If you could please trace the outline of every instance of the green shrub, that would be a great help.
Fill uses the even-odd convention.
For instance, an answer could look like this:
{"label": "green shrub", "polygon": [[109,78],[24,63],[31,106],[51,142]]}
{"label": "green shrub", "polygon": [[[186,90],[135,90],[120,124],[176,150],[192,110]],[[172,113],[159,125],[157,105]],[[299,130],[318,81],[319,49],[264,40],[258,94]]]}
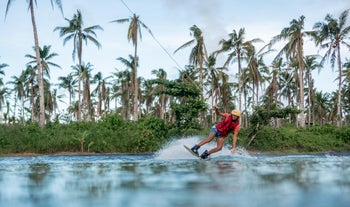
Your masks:
{"label": "green shrub", "polygon": [[344,141],[346,143],[350,144],[350,127],[348,126],[340,128],[338,128],[335,132],[335,137],[340,140]]}

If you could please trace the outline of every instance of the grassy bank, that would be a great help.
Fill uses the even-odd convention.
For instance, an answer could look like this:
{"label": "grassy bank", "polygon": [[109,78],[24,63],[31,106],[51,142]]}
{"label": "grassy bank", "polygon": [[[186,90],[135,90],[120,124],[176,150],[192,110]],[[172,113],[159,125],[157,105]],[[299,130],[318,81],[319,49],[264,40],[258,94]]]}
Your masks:
{"label": "grassy bank", "polygon": [[[137,122],[125,121],[119,117],[114,115],[110,115],[97,122],[76,122],[69,124],[63,124],[53,123],[47,124],[42,130],[37,124],[17,125],[0,125],[0,155],[17,154],[43,154],[74,153],[134,153],[155,152],[161,148],[164,144],[178,137],[193,135],[199,135],[204,138],[209,134],[209,129],[193,130],[182,130],[165,124],[161,119],[153,117],[142,119]],[[239,135],[238,146],[244,147],[248,150],[267,152],[290,153],[310,153],[336,151],[345,151],[350,150],[350,127],[345,127],[339,128],[332,126],[326,126],[322,127],[315,126],[303,129],[296,129],[292,127],[272,128],[266,127],[260,130],[250,146],[247,146],[250,140],[248,129],[242,129]],[[231,145],[231,139],[226,139],[227,144]]]}
{"label": "grassy bank", "polygon": [[146,119],[142,119],[137,122],[125,121],[118,116],[110,115],[97,122],[75,122],[67,125],[52,123],[46,125],[43,129],[39,128],[37,124],[19,125],[2,125],[0,131],[0,154],[25,153],[53,154],[62,152],[83,153],[91,152],[100,153],[126,153],[153,152],[160,148],[166,142],[168,129],[162,120],[152,117]]}
{"label": "grassy bank", "polygon": [[[293,127],[285,127],[277,128],[265,127],[259,131],[256,137],[246,149],[272,153],[313,153],[337,151],[350,151],[350,127],[344,127],[340,128],[333,126],[313,126],[307,128],[297,129]],[[238,145],[246,147],[250,140],[248,129],[241,129],[240,138],[238,141]]]}

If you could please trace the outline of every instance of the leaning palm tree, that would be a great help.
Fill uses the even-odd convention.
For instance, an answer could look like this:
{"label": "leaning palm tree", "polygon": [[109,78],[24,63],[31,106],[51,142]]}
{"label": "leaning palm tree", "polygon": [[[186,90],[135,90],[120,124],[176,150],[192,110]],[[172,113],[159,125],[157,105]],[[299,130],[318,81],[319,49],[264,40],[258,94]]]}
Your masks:
{"label": "leaning palm tree", "polygon": [[337,122],[337,126],[341,126],[341,100],[342,95],[341,91],[342,83],[342,74],[341,51],[341,46],[345,46],[350,48],[350,43],[345,40],[350,36],[350,25],[347,25],[347,20],[349,13],[349,8],[341,13],[338,20],[334,18],[329,14],[327,14],[323,22],[319,22],[315,23],[313,28],[314,30],[313,36],[315,41],[317,45],[321,46],[321,48],[326,48],[326,52],[321,62],[322,64],[326,58],[330,58],[331,66],[333,69],[336,62],[338,66],[338,88],[337,111],[336,118]]}
{"label": "leaning palm tree", "polygon": [[[38,1],[34,0],[27,0],[28,4],[28,8],[30,11],[31,15],[31,19],[33,30],[35,46],[36,56],[37,72],[38,74],[37,79],[38,77],[39,91],[40,108],[39,115],[39,127],[43,127],[45,123],[45,114],[44,93],[44,88],[43,77],[42,68],[40,60],[39,41],[34,11],[34,2],[36,6]],[[9,9],[9,8],[14,1],[15,0],[8,0],[6,8],[5,18],[7,14]],[[55,4],[60,8],[62,15],[63,13],[61,1],[62,0],[54,0]],[[53,0],[51,0],[51,5],[53,5]]]}
{"label": "leaning palm tree", "polygon": [[96,25],[84,28],[82,13],[78,9],[76,14],[74,14],[73,18],[70,20],[66,18],[65,20],[67,21],[69,25],[65,27],[56,27],[53,31],[59,31],[60,37],[64,37],[64,45],[73,38],[73,44],[74,46],[72,56],[74,61],[76,56],[78,57],[79,74],[78,75],[78,105],[77,120],[80,121],[81,119],[81,82],[82,78],[81,75],[83,43],[84,41],[87,45],[88,40],[92,42],[100,49],[101,45],[97,40],[95,30],[103,30],[102,26]]}
{"label": "leaning palm tree", "polygon": [[[127,37],[129,41],[131,40],[134,46],[134,60],[135,60],[139,59],[137,57],[137,51],[138,41],[139,37],[141,41],[142,37],[141,32],[141,27],[145,28],[152,36],[152,33],[150,29],[144,24],[136,14],[133,14],[133,17],[121,19],[118,19],[110,22],[125,23],[130,21],[130,25],[129,25]],[[138,62],[134,61],[133,68],[133,73],[134,93],[134,110],[133,117],[135,121],[137,121],[139,116],[138,109],[139,87],[137,75],[137,68]]]}
{"label": "leaning palm tree", "polygon": [[303,46],[304,36],[307,34],[303,30],[305,16],[300,16],[299,20],[293,19],[290,23],[290,27],[283,28],[279,35],[273,37],[270,43],[271,46],[276,43],[282,40],[288,40],[287,42],[280,51],[275,58],[275,60],[279,59],[283,53],[286,55],[287,59],[291,60],[293,59],[297,59],[298,63],[299,96],[300,112],[301,110],[300,117],[300,126],[303,127],[305,126],[304,102],[304,69],[303,50]]}

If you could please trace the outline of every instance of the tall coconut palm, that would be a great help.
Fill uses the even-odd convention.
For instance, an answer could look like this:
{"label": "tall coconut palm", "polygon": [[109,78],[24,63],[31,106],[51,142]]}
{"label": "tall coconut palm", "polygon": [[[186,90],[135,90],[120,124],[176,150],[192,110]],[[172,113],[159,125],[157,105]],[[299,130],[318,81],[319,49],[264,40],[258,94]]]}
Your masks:
{"label": "tall coconut palm", "polygon": [[96,36],[95,30],[103,30],[102,26],[96,25],[92,26],[83,28],[84,24],[82,15],[79,9],[72,19],[64,18],[68,22],[68,26],[64,27],[56,27],[53,31],[59,31],[60,37],[64,37],[64,45],[69,41],[73,39],[73,47],[74,45],[72,56],[74,61],[76,56],[78,57],[78,68],[79,66],[78,75],[78,105],[77,120],[80,121],[81,119],[81,83],[82,79],[81,75],[83,44],[84,41],[87,45],[87,42],[90,41],[93,43],[99,48],[101,48],[101,44],[96,40],[97,34]]}
{"label": "tall coconut palm", "polygon": [[134,110],[133,117],[135,121],[137,121],[139,117],[138,109],[139,89],[138,82],[137,73],[138,60],[137,55],[138,40],[140,37],[140,41],[142,39],[141,28],[142,27],[147,30],[151,34],[152,34],[151,30],[144,24],[136,14],[133,14],[133,17],[121,19],[118,19],[110,22],[125,23],[126,23],[130,22],[129,29],[128,27],[127,39],[133,43],[134,47],[134,60],[137,60],[137,61],[134,61],[133,66],[133,74],[134,94]]}
{"label": "tall coconut palm", "polygon": [[304,26],[304,22],[305,16],[300,16],[298,20],[294,19],[290,22],[290,27],[283,28],[279,35],[273,37],[270,43],[272,45],[282,40],[288,40],[287,42],[276,56],[275,60],[281,57],[282,53],[286,55],[287,59],[291,60],[295,58],[297,59],[298,63],[299,97],[299,107],[301,111],[300,116],[300,126],[303,127],[305,126],[304,103],[304,67],[303,50],[303,46],[304,36],[307,34],[303,30]]}
{"label": "tall coconut palm", "polygon": [[[44,92],[44,88],[43,77],[42,68],[40,60],[39,41],[36,23],[35,18],[34,8],[34,4],[37,5],[37,1],[35,0],[28,0],[28,8],[30,11],[31,15],[31,19],[33,30],[35,47],[36,55],[37,72],[38,74],[37,79],[38,77],[39,93],[40,106],[39,117],[39,127],[43,127],[45,123],[45,113]],[[14,1],[15,0],[8,0],[6,8],[6,11],[5,16],[6,16],[11,5]],[[59,7],[62,14],[63,14],[61,0],[54,0],[55,4]],[[53,0],[51,0],[51,5],[53,5]]]}
{"label": "tall coconut palm", "polygon": [[[59,55],[56,53],[50,53],[51,46],[44,45],[43,48],[39,47],[40,64],[42,68],[42,74],[43,78],[42,79],[44,87],[44,93],[45,113],[49,112],[50,115],[51,108],[47,108],[47,106],[51,106],[49,105],[51,104],[45,101],[50,101],[50,98],[45,96],[47,95],[51,95],[47,92],[50,90],[50,85],[48,80],[45,80],[45,76],[46,77],[50,78],[50,66],[61,68],[60,66],[55,63],[51,62],[51,59]],[[33,64],[34,66],[33,68],[35,72],[38,68],[36,64],[36,57],[32,55],[28,54],[24,56],[31,59],[33,59],[26,64],[29,65]],[[50,117],[45,115],[45,120]],[[40,105],[40,97],[39,99],[39,107]],[[35,49],[33,46],[33,50],[35,51]]]}
{"label": "tall coconut palm", "polygon": [[[228,56],[225,62],[223,67],[228,67],[229,64],[234,60],[237,60],[238,68],[238,78],[237,76],[238,81],[239,105],[240,110],[242,107],[242,100],[241,96],[242,92],[242,86],[241,88],[242,82],[241,83],[242,65],[242,60],[246,53],[248,48],[251,47],[252,43],[257,42],[261,42],[261,40],[257,38],[247,41],[245,41],[245,28],[240,28],[238,32],[234,29],[233,29],[232,33],[229,34],[229,38],[226,40],[224,39],[220,40],[219,44],[221,45],[221,49],[216,52],[219,53],[228,52]],[[234,59],[234,57],[238,58]]]}
{"label": "tall coconut palm", "polygon": [[314,114],[312,113],[314,105],[314,103],[315,97],[314,99],[315,93],[314,86],[313,84],[312,71],[316,69],[320,70],[321,67],[322,69],[322,65],[321,64],[317,62],[317,56],[311,55],[305,57],[305,63],[306,75],[308,94],[307,103],[308,101],[308,121],[309,125],[314,122]]}
{"label": "tall coconut palm", "polygon": [[346,114],[346,119],[348,124],[349,123],[350,113],[350,60],[348,59],[346,59],[346,61],[343,65],[344,71],[343,69],[343,74],[344,80],[343,78],[344,85],[342,90],[344,107],[343,107]]}
{"label": "tall coconut palm", "polygon": [[203,67],[204,63],[208,60],[208,55],[205,44],[204,39],[202,35],[202,31],[195,25],[194,25],[190,28],[191,34],[191,35],[195,38],[185,43],[177,49],[174,52],[174,54],[178,51],[182,49],[186,48],[194,44],[196,45],[192,48],[189,58],[189,63],[196,67],[196,69],[199,65],[199,81],[202,93],[202,97],[203,95]]}
{"label": "tall coconut palm", "polygon": [[326,52],[321,62],[323,63],[327,57],[330,59],[331,67],[334,68],[336,62],[338,66],[338,91],[336,121],[337,119],[337,126],[341,126],[342,122],[341,121],[341,100],[342,95],[341,91],[342,83],[342,71],[341,46],[345,46],[350,48],[350,42],[345,40],[350,36],[350,25],[347,24],[347,20],[349,13],[349,8],[341,13],[338,20],[331,15],[327,14],[323,22],[318,22],[314,24],[313,28],[315,32],[313,34],[314,39],[317,45],[321,46],[321,48],[325,48]]}
{"label": "tall coconut palm", "polygon": [[[214,65],[216,65],[216,58],[215,54],[213,54],[208,57],[208,61],[206,62],[206,66],[205,70],[207,73],[203,76],[208,77],[204,79],[206,80],[203,85],[207,85],[211,88],[208,91],[208,97],[211,97],[211,106],[215,106],[219,99],[221,95],[220,86],[222,80],[219,78],[223,77],[224,70],[227,68],[218,68]],[[213,113],[211,117],[211,121],[210,125],[211,125],[216,121],[217,117],[215,113]]]}

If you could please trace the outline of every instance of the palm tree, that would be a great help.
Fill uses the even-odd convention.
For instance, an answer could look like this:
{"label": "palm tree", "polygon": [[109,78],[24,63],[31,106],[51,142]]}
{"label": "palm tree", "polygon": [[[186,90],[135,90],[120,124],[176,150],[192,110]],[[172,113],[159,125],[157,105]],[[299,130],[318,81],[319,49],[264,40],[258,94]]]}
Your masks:
{"label": "palm tree", "polygon": [[60,37],[64,37],[64,45],[73,38],[73,47],[74,45],[72,56],[74,61],[76,56],[78,57],[78,68],[79,66],[78,75],[78,105],[77,120],[80,121],[81,119],[81,75],[83,43],[84,41],[87,45],[88,40],[92,42],[100,49],[101,45],[97,40],[95,30],[103,30],[102,26],[96,25],[84,28],[83,19],[80,10],[78,10],[71,20],[65,18],[69,25],[65,27],[56,27],[53,31],[59,31]]}
{"label": "palm tree", "polygon": [[133,17],[121,19],[118,19],[110,22],[124,23],[129,22],[130,22],[129,28],[128,29],[127,38],[129,41],[131,40],[134,46],[134,60],[137,60],[133,62],[133,74],[134,94],[134,117],[133,115],[134,121],[137,121],[139,117],[138,109],[139,87],[137,75],[137,68],[138,64],[137,51],[138,41],[139,37],[141,41],[142,37],[141,32],[141,27],[146,28],[151,35],[152,33],[148,27],[140,20],[139,16],[136,16],[136,14],[133,14]]}
{"label": "palm tree", "polygon": [[5,75],[4,70],[3,72],[3,68],[8,67],[8,64],[3,63],[1,64],[0,65],[0,75]]}
{"label": "palm tree", "polygon": [[37,107],[35,104],[35,97],[37,97],[38,90],[38,86],[36,77],[35,70],[31,65],[27,65],[23,75],[25,76],[25,88],[26,96],[30,97],[31,113],[31,120],[34,121],[36,120],[38,116],[38,112]]}
{"label": "palm tree", "polygon": [[249,71],[247,73],[248,77],[247,77],[252,83],[252,90],[253,88],[252,95],[253,93],[252,105],[254,108],[254,102],[255,100],[257,105],[258,105],[259,97],[259,88],[267,79],[267,77],[265,76],[268,72],[268,67],[264,64],[263,59],[264,55],[268,54],[271,50],[265,51],[264,52],[265,47],[264,47],[258,51],[256,51],[256,47],[251,43],[247,45],[246,50],[246,55],[244,58],[248,64],[246,69]]}
{"label": "palm tree", "polygon": [[[210,86],[210,90],[208,90],[208,97],[211,97],[211,106],[215,106],[218,101],[219,100],[221,95],[220,86],[222,80],[219,78],[223,77],[223,71],[227,68],[218,68],[214,65],[216,65],[216,56],[217,55],[213,54],[208,57],[208,61],[206,62],[206,66],[205,70],[208,73],[203,76],[208,77],[204,79],[206,80],[203,85],[207,85]],[[217,117],[215,113],[212,113],[210,126],[211,125],[216,121]]]}
{"label": "palm tree", "polygon": [[350,25],[346,25],[349,12],[349,8],[341,13],[338,20],[334,18],[329,14],[327,14],[323,22],[319,22],[315,23],[313,27],[314,31],[313,36],[316,44],[321,46],[321,48],[326,48],[326,52],[322,59],[321,63],[324,63],[325,59],[329,58],[331,63],[331,67],[334,68],[336,62],[338,66],[338,88],[337,111],[336,117],[337,123],[337,127],[342,125],[341,118],[342,120],[341,113],[341,100],[342,95],[341,91],[342,83],[342,74],[341,51],[341,47],[342,45],[350,48],[350,43],[346,42],[346,38],[349,37],[350,31]]}
{"label": "palm tree", "polygon": [[97,113],[98,117],[102,116],[103,112],[102,110],[102,106],[104,106],[104,111],[105,113],[107,109],[106,105],[107,99],[109,95],[107,92],[108,92],[106,85],[107,85],[106,80],[111,77],[103,78],[103,77],[101,72],[98,72],[98,73],[94,75],[92,82],[93,84],[97,83],[97,87],[93,90],[93,94],[96,94],[98,98]]}
{"label": "palm tree", "polygon": [[19,77],[15,76],[12,76],[13,81],[9,81],[8,84],[12,84],[14,86],[12,90],[15,92],[15,105],[17,102],[17,98],[21,101],[22,119],[23,123],[24,121],[24,103],[26,95],[25,92],[25,87],[26,75],[25,71],[22,71],[21,75]]}
{"label": "palm tree", "polygon": [[[40,60],[43,71],[43,76],[46,75],[47,75],[48,78],[50,78],[50,66],[56,67],[61,69],[61,67],[55,63],[51,62],[50,61],[50,60],[59,55],[56,53],[50,53],[51,46],[44,45],[42,50],[40,46],[39,48]],[[36,61],[36,57],[32,55],[28,54],[24,56],[33,60],[27,63],[28,64],[33,64],[35,65]],[[38,66],[34,66],[34,69],[37,69],[37,67]],[[33,47],[34,52],[35,51],[35,47]]]}
{"label": "palm tree", "polygon": [[300,126],[303,127],[305,126],[304,103],[304,70],[303,47],[303,37],[307,34],[303,30],[305,16],[300,16],[298,20],[294,19],[290,22],[290,27],[283,28],[280,34],[272,38],[270,44],[271,46],[277,42],[284,40],[289,40],[283,47],[277,55],[275,59],[276,60],[281,57],[282,54],[285,54],[287,58],[291,60],[296,58],[298,62],[298,66],[299,94],[299,101],[301,113],[300,114]]}
{"label": "palm tree", "polygon": [[[133,84],[133,73],[131,72],[134,68],[135,62],[138,63],[137,59],[135,60],[133,56],[129,54],[129,60],[126,59],[121,57],[117,58],[117,60],[121,62],[126,68],[125,70],[121,72],[113,73],[117,78],[116,84],[120,86],[118,88],[119,90],[118,95],[121,96],[122,108],[122,115],[125,119],[129,119],[133,108],[134,111],[135,107],[131,108],[130,106],[131,106],[136,102],[131,102],[130,100],[132,93],[132,91],[135,92],[135,89],[132,87],[135,87],[135,84]],[[136,64],[136,67],[138,67],[138,64]],[[134,93],[133,97],[136,95]]]}
{"label": "palm tree", "polygon": [[5,100],[8,100],[8,96],[7,98],[9,91],[8,92],[8,88],[4,87],[1,87],[0,90],[0,123],[1,125],[3,123],[3,119],[5,114],[3,114],[3,110],[2,109],[3,105],[5,102]]}
{"label": "palm tree", "polygon": [[[116,77],[115,81],[116,80],[113,87],[114,88],[114,92],[113,97],[115,98],[116,102],[116,112],[117,110],[117,103],[118,97],[120,97],[121,103],[121,111],[120,113],[124,120],[129,120],[130,112],[131,111],[130,106],[132,106],[132,104],[130,101],[130,96],[132,88],[131,83],[131,77],[132,75],[128,68],[126,70],[122,71],[118,71],[112,74]],[[131,62],[131,68],[133,64]]]}
{"label": "palm tree", "polygon": [[[39,48],[40,62],[42,69],[43,81],[44,89],[44,93],[45,112],[48,111],[50,115],[50,112],[52,108],[47,108],[47,106],[50,106],[50,103],[46,102],[45,101],[50,101],[50,98],[45,96],[51,94],[47,92],[50,91],[50,85],[48,80],[44,80],[46,75],[49,79],[50,77],[50,66],[61,68],[60,66],[50,61],[50,60],[59,55],[56,53],[50,53],[51,46],[44,45],[44,46],[42,50],[40,46]],[[29,65],[34,64],[34,68],[33,66],[34,71],[37,70],[37,65],[35,65],[36,61],[36,57],[32,55],[28,54],[24,56],[33,60],[27,63],[27,65]],[[45,116],[45,120],[47,120],[48,116]],[[34,46],[33,49],[35,50]],[[39,105],[40,107],[40,102]]]}
{"label": "palm tree", "polygon": [[[5,102],[6,96],[8,92],[8,89],[5,87],[2,86],[4,85],[3,80],[1,76],[0,81],[0,89],[1,87],[0,92],[0,125],[2,122],[3,115],[2,111],[2,107]],[[2,64],[0,64],[0,75],[5,75],[5,71],[4,73],[3,68],[7,67],[8,65],[4,63]]]}
{"label": "palm tree", "polygon": [[317,57],[318,56],[310,55],[305,57],[305,64],[306,74],[308,93],[308,121],[309,125],[314,122],[314,114],[312,113],[314,105],[314,103],[315,97],[314,99],[315,93],[314,95],[315,92],[313,84],[312,71],[316,69],[319,69],[323,66],[316,61]]}
{"label": "palm tree", "polygon": [[203,36],[202,35],[202,31],[195,25],[194,25],[189,29],[191,30],[191,34],[195,38],[185,43],[177,49],[174,52],[174,54],[178,51],[185,48],[191,46],[192,44],[196,44],[195,45],[192,49],[189,58],[189,63],[193,65],[197,68],[198,65],[199,67],[199,76],[200,88],[202,92],[202,98],[203,96],[203,66],[204,62],[206,62],[208,58],[208,54],[206,48]]}
{"label": "palm tree", "polygon": [[[161,105],[160,112],[160,118],[164,120],[165,120],[166,106],[166,101],[167,99],[166,94],[162,93],[160,96],[160,107]],[[167,77],[167,74],[165,70],[161,68],[157,70],[152,70],[152,74],[156,75],[156,78],[160,81],[166,81]],[[154,89],[156,90],[163,91],[165,90],[165,86],[163,85],[157,85],[159,86]]]}
{"label": "palm tree", "polygon": [[[154,101],[156,97],[155,96],[155,89],[161,85],[156,85],[156,88],[154,85],[151,79],[143,82],[143,93],[145,108],[145,114],[149,115],[150,114],[160,117],[160,105],[156,102]],[[156,105],[153,107],[153,111],[151,111],[153,103]]]}
{"label": "palm tree", "polygon": [[[84,114],[84,119],[91,120],[93,111],[92,110],[92,104],[91,99],[90,86],[91,72],[93,69],[93,65],[89,63],[85,64],[84,63],[81,65],[72,66],[72,68],[75,72],[72,74],[77,77],[78,77],[78,81],[80,79],[83,83],[83,93],[82,106],[83,104],[82,110]],[[80,74],[80,78],[79,76]]]}
{"label": "palm tree", "polygon": [[234,59],[234,57],[237,57],[238,71],[238,83],[239,103],[239,107],[241,110],[242,106],[242,100],[241,96],[242,90],[241,84],[242,85],[241,79],[242,69],[242,60],[246,53],[249,47],[251,47],[252,43],[256,42],[260,42],[263,41],[257,38],[247,41],[245,41],[245,30],[244,28],[240,28],[240,29],[237,33],[237,31],[233,29],[232,33],[229,34],[229,38],[227,40],[223,39],[218,43],[221,44],[221,49],[216,52],[218,53],[229,52],[228,57],[225,62],[223,67],[227,67]]}
{"label": "palm tree", "polygon": [[58,86],[67,90],[68,90],[69,96],[69,106],[73,105],[72,104],[72,99],[74,95],[74,88],[76,85],[77,81],[75,79],[74,81],[73,74],[71,73],[66,76],[62,76],[58,77],[58,79],[60,82],[58,85]]}
{"label": "palm tree", "polygon": [[328,93],[323,93],[322,91],[320,92],[316,92],[315,95],[315,99],[314,112],[316,115],[316,119],[319,123],[321,125],[326,124],[323,122],[328,121],[328,119],[327,115],[329,115],[330,107],[331,109],[330,98],[330,94]]}
{"label": "palm tree", "polygon": [[[36,6],[38,1],[34,0],[28,0],[28,7],[30,11],[31,15],[31,19],[33,30],[35,47],[36,55],[36,60],[38,77],[39,91],[40,108],[39,115],[39,127],[43,127],[45,123],[45,113],[44,92],[44,86],[43,79],[42,68],[40,60],[39,41],[34,11],[34,2]],[[60,0],[54,0],[55,4],[60,8],[62,14],[63,14],[62,5]],[[6,12],[5,15],[7,15],[10,5],[15,1],[13,0],[8,0],[6,8]],[[51,5],[53,5],[53,0],[51,0]]]}

